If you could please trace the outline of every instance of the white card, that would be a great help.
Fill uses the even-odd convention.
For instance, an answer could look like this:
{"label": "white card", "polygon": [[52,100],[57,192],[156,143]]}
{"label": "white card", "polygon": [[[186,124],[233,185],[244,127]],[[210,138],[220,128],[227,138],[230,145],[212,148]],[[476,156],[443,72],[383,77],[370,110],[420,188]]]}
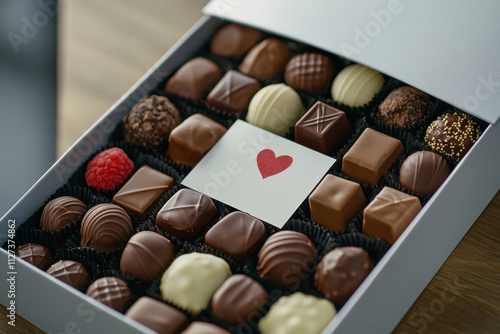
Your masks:
{"label": "white card", "polygon": [[275,226],[279,228],[283,226],[316,186],[336,160],[332,158],[238,119],[224,135],[187,176],[182,182],[183,185],[206,195]]}

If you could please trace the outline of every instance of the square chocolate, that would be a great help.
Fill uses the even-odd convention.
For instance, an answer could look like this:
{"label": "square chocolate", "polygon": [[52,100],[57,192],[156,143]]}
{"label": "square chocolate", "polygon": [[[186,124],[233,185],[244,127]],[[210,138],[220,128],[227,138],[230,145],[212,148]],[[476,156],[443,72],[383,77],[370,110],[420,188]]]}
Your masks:
{"label": "square chocolate", "polygon": [[214,218],[217,213],[217,209],[215,205],[209,197],[205,195],[189,189],[181,189],[168,200],[158,213],[156,219],[156,226],[161,230],[179,238],[190,240],[207,224]]}
{"label": "square chocolate", "polygon": [[264,242],[267,237],[266,229],[261,221],[245,213],[237,211],[229,214],[218,222],[209,230],[205,236],[205,243],[210,246],[222,250],[238,261],[243,262]]}
{"label": "square chocolate", "polygon": [[363,233],[380,238],[392,245],[412,221],[422,208],[420,201],[417,197],[409,195],[405,193],[389,187],[385,187],[372,201],[365,209],[363,213]]}
{"label": "square chocolate", "polygon": [[163,194],[174,185],[175,182],[173,178],[148,166],[143,166],[135,172],[131,178],[127,182],[113,197],[113,201],[131,210],[140,218],[144,217],[145,213],[150,210]]}
{"label": "square chocolate", "polygon": [[222,76],[222,73],[219,67],[212,61],[206,58],[201,57],[197,57],[192,59],[179,68],[169,80],[166,84],[165,89],[166,92],[178,95],[182,97],[194,100],[200,99],[206,95],[215,84],[219,81]]}
{"label": "square chocolate", "polygon": [[215,144],[227,130],[224,126],[201,114],[194,114],[186,119],[177,127],[172,131],[169,137],[169,141],[168,156],[174,161],[178,163],[190,166],[195,166],[203,157]]}
{"label": "square chocolate", "polygon": [[206,100],[208,104],[216,108],[236,113],[240,113],[246,110],[253,96],[260,90],[261,86],[257,80],[253,78],[233,70],[229,70],[213,89],[209,94]]}
{"label": "square chocolate", "polygon": [[350,125],[344,112],[326,104],[318,100],[310,109],[295,125],[295,141],[300,144],[325,154],[329,152],[351,129]]}
{"label": "square chocolate", "polygon": [[344,231],[347,226],[350,222],[366,205],[367,201],[359,184],[333,175],[327,175],[309,197],[309,203],[310,207],[311,219],[328,229],[335,232]]}
{"label": "square chocolate", "polygon": [[343,158],[342,169],[342,173],[353,178],[372,185],[378,183],[381,179],[394,164],[399,156],[403,151],[403,145],[399,140],[369,128],[367,128],[356,141]]}

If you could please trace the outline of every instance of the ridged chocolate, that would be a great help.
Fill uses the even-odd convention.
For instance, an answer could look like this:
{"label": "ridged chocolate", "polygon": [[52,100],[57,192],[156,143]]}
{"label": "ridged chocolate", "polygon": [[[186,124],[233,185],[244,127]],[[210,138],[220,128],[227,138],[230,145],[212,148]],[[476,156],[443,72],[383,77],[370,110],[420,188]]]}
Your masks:
{"label": "ridged chocolate", "polygon": [[385,123],[390,125],[409,129],[429,115],[432,110],[432,103],[428,95],[415,88],[408,86],[404,86],[395,89],[390,93],[378,107],[378,117]]}
{"label": "ridged chocolate", "polygon": [[185,239],[191,239],[207,224],[214,218],[217,213],[217,209],[211,199],[205,195],[189,189],[181,189],[168,200],[158,213],[156,219],[156,226],[163,231],[180,238]]}
{"label": "ridged chocolate", "polygon": [[47,274],[51,275],[63,282],[79,290],[89,283],[90,279],[89,273],[85,267],[80,263],[75,261],[69,260],[60,260],[52,265],[46,270]]}
{"label": "ridged chocolate", "polygon": [[141,231],[130,238],[122,254],[120,264],[120,270],[125,273],[131,275],[144,282],[152,282],[167,265],[173,259],[175,248],[171,241],[159,234],[151,231]]}
{"label": "ridged chocolate", "polygon": [[174,104],[168,98],[161,96],[153,95],[142,98],[122,120],[125,139],[129,142],[136,145],[146,147],[157,146],[167,140],[171,131],[182,122],[180,114]]}
{"label": "ridged chocolate", "polygon": [[231,334],[228,331],[220,327],[210,323],[198,321],[196,321],[192,323],[180,334]]}
{"label": "ridged chocolate", "polygon": [[130,218],[124,209],[114,204],[99,204],[88,210],[82,221],[81,230],[81,246],[92,248],[98,251],[111,251],[119,248],[130,234],[132,230],[132,223]]}
{"label": "ridged chocolate", "polygon": [[481,134],[481,130],[476,122],[466,115],[457,113],[449,113],[440,116],[426,129],[425,142],[427,146],[441,154],[443,154],[454,159],[459,160],[464,156],[479,138]]}
{"label": "ridged chocolate", "polygon": [[219,221],[209,230],[205,236],[205,243],[210,246],[222,250],[238,261],[243,262],[264,242],[267,237],[267,233],[263,223],[259,220],[245,213],[237,211],[229,214]]}
{"label": "ridged chocolate", "polygon": [[267,38],[252,48],[245,57],[239,67],[238,70],[243,73],[259,79],[265,79],[274,77],[284,69],[291,56],[291,50],[282,41],[272,38]]}
{"label": "ridged chocolate", "polygon": [[427,196],[432,196],[435,192],[447,178],[451,172],[450,166],[444,158],[437,154],[429,151],[420,151],[414,153],[405,159],[400,169],[399,180],[403,187],[413,192]]}
{"label": "ridged chocolate", "polygon": [[54,232],[68,225],[75,223],[78,218],[83,214],[87,207],[84,203],[77,198],[69,196],[61,196],[52,200],[44,207],[40,221],[40,227]]}
{"label": "ridged chocolate", "polygon": [[211,41],[210,48],[210,52],[215,55],[225,57],[237,57],[242,55],[246,52],[261,38],[262,34],[260,31],[247,27],[236,24],[230,23],[218,30]]}
{"label": "ridged chocolate", "polygon": [[351,296],[361,284],[372,270],[374,265],[372,260],[364,249],[357,247],[338,247],[326,254],[317,266],[315,276],[315,285],[316,289],[324,294],[326,298],[335,303],[344,304]]}
{"label": "ridged chocolate", "polygon": [[284,287],[294,289],[298,288],[307,272],[313,264],[317,254],[315,247],[308,237],[301,233],[294,231],[285,230],[276,233],[269,237],[261,249],[258,255],[258,263],[256,269],[260,277],[268,281]]}
{"label": "ridged chocolate", "polygon": [[212,298],[211,305],[212,311],[215,317],[230,324],[237,326],[246,324],[251,319],[256,316],[264,305],[269,296],[265,289],[256,281],[246,275],[239,274],[231,276],[223,284],[215,293]]}
{"label": "ridged chocolate", "polygon": [[306,52],[295,56],[286,65],[284,77],[285,83],[295,89],[304,90],[309,92],[320,91],[329,83],[334,73],[334,62],[327,56],[322,54]]}
{"label": "ridged chocolate", "polygon": [[107,276],[109,277],[103,277],[96,280],[89,286],[86,292],[87,295],[108,306],[120,312],[124,310],[130,302],[132,298],[132,292],[126,283],[118,277]]}
{"label": "ridged chocolate", "polygon": [[47,265],[53,261],[53,257],[50,251],[44,246],[39,244],[33,243],[29,243],[21,246],[15,252],[16,256],[33,265],[43,270],[47,267]]}
{"label": "ridged chocolate", "polygon": [[184,313],[169,305],[152,298],[144,296],[140,298],[129,308],[125,314],[128,317],[138,322],[156,332],[160,334],[177,334],[188,325],[188,318]]}

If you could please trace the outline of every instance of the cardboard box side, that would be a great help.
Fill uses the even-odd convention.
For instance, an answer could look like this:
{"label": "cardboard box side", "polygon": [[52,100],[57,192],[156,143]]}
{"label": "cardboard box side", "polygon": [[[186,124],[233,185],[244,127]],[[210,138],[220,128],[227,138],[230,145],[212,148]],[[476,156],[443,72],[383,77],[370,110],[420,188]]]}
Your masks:
{"label": "cardboard box side", "polygon": [[490,1],[475,2],[459,0],[453,2],[426,0],[417,1],[385,0],[332,1],[264,0],[212,0],[204,9],[205,13],[252,26],[309,44],[366,65],[409,84],[492,124],[496,123],[500,117],[500,45],[496,34],[500,29],[500,2]]}
{"label": "cardboard box side", "polygon": [[[369,276],[324,331],[324,333],[361,333],[366,332],[387,333],[394,329],[398,323],[478,217],[500,188],[500,175],[498,171],[500,160],[498,144],[500,140],[500,125],[490,125],[480,139],[402,235],[375,268]],[[359,321],[359,314],[363,314],[363,321]],[[470,194],[474,195],[472,202]]]}

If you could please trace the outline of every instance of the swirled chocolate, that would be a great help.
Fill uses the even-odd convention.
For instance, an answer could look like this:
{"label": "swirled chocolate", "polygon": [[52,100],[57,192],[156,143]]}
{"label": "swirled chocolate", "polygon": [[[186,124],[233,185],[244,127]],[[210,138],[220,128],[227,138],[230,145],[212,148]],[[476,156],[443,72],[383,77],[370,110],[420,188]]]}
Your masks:
{"label": "swirled chocolate", "polygon": [[132,298],[132,292],[126,283],[122,279],[115,277],[109,276],[107,277],[103,277],[96,280],[89,286],[86,292],[87,295],[108,306],[120,312],[124,310],[130,302]]}
{"label": "swirled chocolate", "polygon": [[69,260],[60,260],[52,265],[46,270],[47,274],[53,276],[63,282],[79,290],[89,283],[90,279],[89,273],[85,267],[80,263],[75,261]]}
{"label": "swirled chocolate", "polygon": [[54,232],[66,226],[74,223],[83,213],[87,207],[84,203],[77,198],[69,196],[62,196],[54,199],[47,203],[43,210],[40,222],[40,227]]}
{"label": "swirled chocolate", "polygon": [[81,230],[81,246],[92,248],[98,251],[111,251],[119,248],[130,234],[132,230],[132,222],[125,210],[118,206],[113,204],[98,204],[90,209],[85,215],[82,221]]}
{"label": "swirled chocolate", "polygon": [[270,282],[292,289],[298,288],[302,281],[306,273],[313,265],[317,252],[313,244],[308,237],[301,233],[294,231],[285,230],[276,233],[269,237],[261,249],[258,255],[258,263],[256,269],[260,277]]}

